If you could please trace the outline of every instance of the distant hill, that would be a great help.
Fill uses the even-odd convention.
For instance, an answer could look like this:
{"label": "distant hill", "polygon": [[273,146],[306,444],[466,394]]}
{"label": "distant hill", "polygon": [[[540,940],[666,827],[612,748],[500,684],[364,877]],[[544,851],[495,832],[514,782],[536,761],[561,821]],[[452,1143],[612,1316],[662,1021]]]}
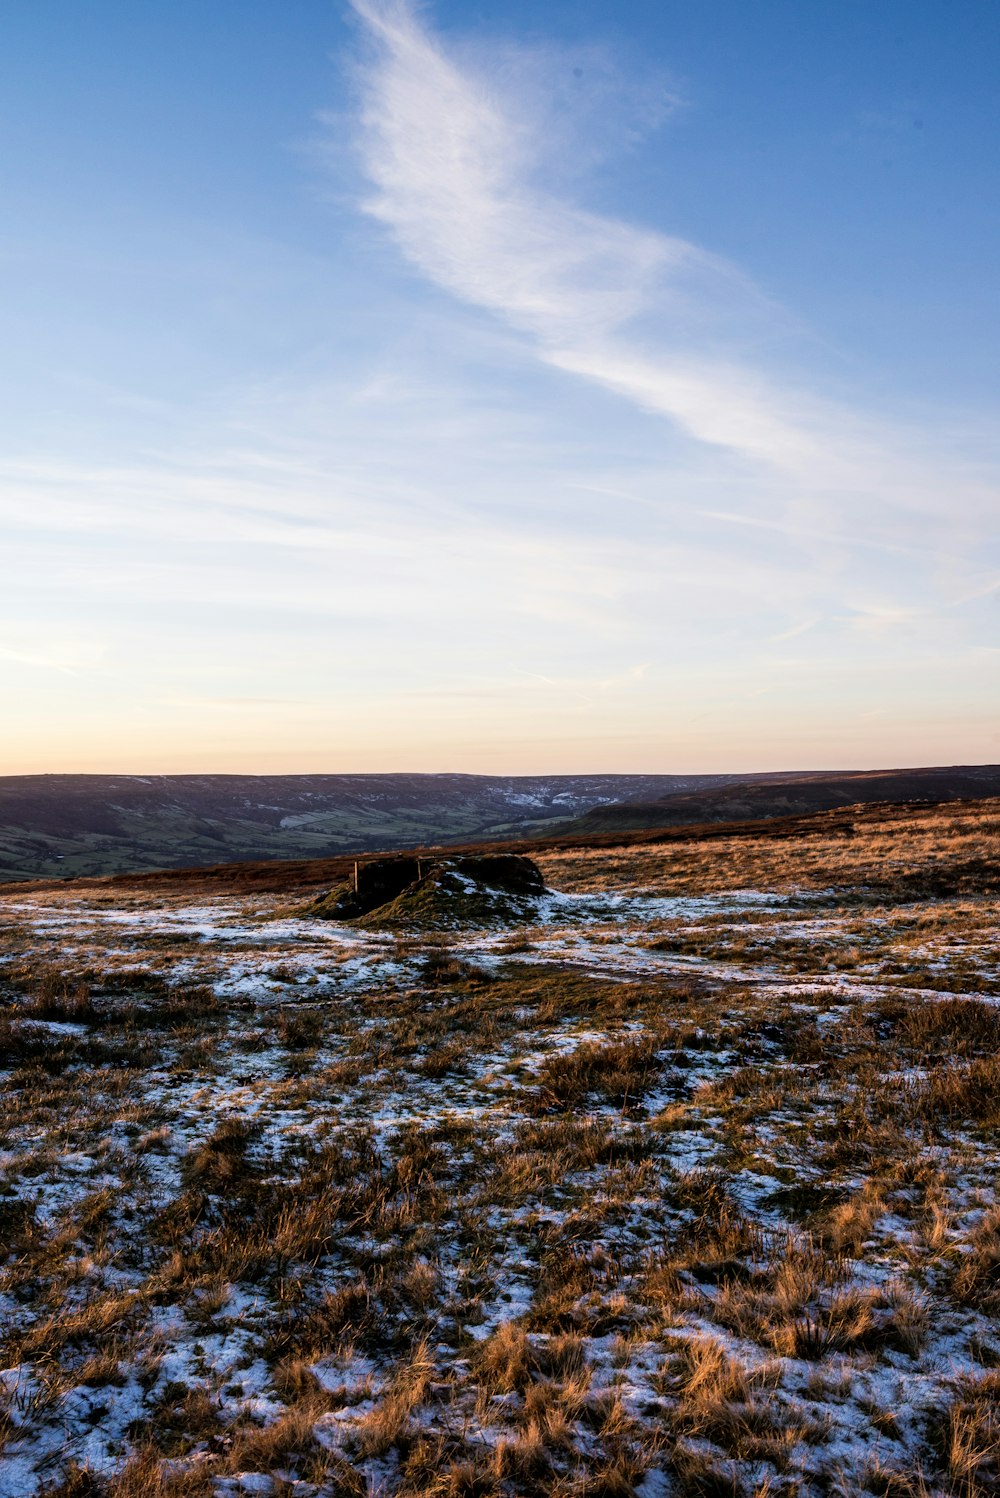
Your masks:
{"label": "distant hill", "polygon": [[633,800],[596,807],[560,830],[568,834],[608,833],[706,823],[757,821],[771,818],[806,815],[856,804],[915,802],[935,803],[1000,795],[1000,766],[992,765],[853,772],[793,773],[733,780],[726,784],[692,788],[673,788],[651,800]]}
{"label": "distant hill", "polygon": [[250,860],[319,858],[347,852],[531,835],[610,802],[654,800],[670,792],[690,792],[735,780],[736,776],[621,775],[512,777],[447,774],[387,774],[381,775],[251,776],[221,775],[147,776],[54,775],[0,777],[0,881],[123,873]]}
{"label": "distant hill", "polygon": [[57,775],[0,777],[0,883],[40,878],[94,876],[272,860],[322,859],[349,853],[563,835],[615,834],[654,828],[799,816],[859,803],[939,801],[1000,795],[1000,766],[977,766],[864,772],[782,772],[752,775],[613,775],[516,777],[433,774],[277,776],[127,776]]}

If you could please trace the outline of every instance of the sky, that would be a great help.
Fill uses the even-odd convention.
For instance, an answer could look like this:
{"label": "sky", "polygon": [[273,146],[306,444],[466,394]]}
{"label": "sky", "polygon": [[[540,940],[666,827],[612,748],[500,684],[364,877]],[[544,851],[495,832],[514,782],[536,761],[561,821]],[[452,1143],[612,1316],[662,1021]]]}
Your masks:
{"label": "sky", "polygon": [[32,0],[0,18],[0,701],[0,772],[691,772],[1000,762],[1000,278],[1000,8],[991,0],[547,0],[524,3],[278,0]]}

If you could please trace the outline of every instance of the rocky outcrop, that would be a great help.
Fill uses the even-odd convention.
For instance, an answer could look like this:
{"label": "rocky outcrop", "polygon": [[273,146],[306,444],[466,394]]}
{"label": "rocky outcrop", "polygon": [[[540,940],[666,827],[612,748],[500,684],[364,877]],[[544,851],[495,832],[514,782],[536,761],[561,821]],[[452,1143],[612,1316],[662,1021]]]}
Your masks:
{"label": "rocky outcrop", "polygon": [[384,858],[356,864],[354,878],[318,899],[305,913],[318,918],[356,922],[375,927],[437,929],[522,922],[537,916],[537,898],[546,892],[542,875],[533,861],[520,855],[501,854],[450,858],[405,856]]}

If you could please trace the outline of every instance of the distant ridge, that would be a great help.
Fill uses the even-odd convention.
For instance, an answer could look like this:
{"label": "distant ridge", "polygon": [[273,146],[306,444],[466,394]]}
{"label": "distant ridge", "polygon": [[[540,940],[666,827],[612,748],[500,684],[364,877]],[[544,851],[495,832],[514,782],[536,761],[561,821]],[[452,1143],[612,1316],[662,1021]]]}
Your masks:
{"label": "distant ridge", "polygon": [[918,802],[935,803],[1000,795],[1000,765],[986,765],[848,772],[807,772],[732,781],[725,785],[670,791],[651,801],[627,801],[595,808],[561,829],[568,835],[723,822],[734,823],[804,815],[855,805]]}
{"label": "distant ridge", "polygon": [[224,775],[149,776],[51,775],[0,777],[0,882],[123,874],[279,860],[316,860],[347,854],[438,845],[504,842],[512,839],[620,833],[693,824],[738,823],[801,815],[857,804],[935,802],[1000,795],[1000,765],[849,772],[776,772],[746,775],[483,776],[451,774],[256,776]]}
{"label": "distant ridge", "polygon": [[607,802],[652,799],[674,790],[689,791],[739,778],[734,776],[689,775],[490,776],[402,773],[366,775],[176,775],[44,775],[0,777],[0,881],[66,876],[90,876],[251,860],[324,857],[350,851],[382,850],[465,839],[501,839],[543,830]]}

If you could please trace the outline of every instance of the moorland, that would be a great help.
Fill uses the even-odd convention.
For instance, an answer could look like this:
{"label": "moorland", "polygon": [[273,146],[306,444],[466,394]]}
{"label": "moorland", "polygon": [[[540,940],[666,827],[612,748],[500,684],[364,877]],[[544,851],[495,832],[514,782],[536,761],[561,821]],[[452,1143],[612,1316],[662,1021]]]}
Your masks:
{"label": "moorland", "polygon": [[943,805],[854,808],[787,821],[519,844],[538,871],[505,900],[486,899],[487,864],[424,865],[384,903],[348,909],[366,863],[263,864],[127,878],[10,886],[0,894],[0,1496],[143,1498],[154,1495],[635,1495],[986,1495],[1000,1492],[1000,1217],[995,1194],[1000,1135],[1000,800]]}
{"label": "moorland", "polygon": [[458,774],[308,775],[73,775],[0,776],[0,881],[101,875],[238,861],[305,858],[460,839],[500,837],[541,831],[612,801],[645,800],[676,791],[694,790],[733,777],[693,776],[483,776]]}
{"label": "moorland", "polygon": [[287,775],[37,775],[0,777],[0,883],[42,878],[75,878],[240,862],[326,858],[359,852],[556,834],[577,835],[714,822],[740,822],[802,814],[856,804],[903,802],[933,803],[1000,795],[1000,766],[981,765],[867,772],[774,772],[747,774],[498,776],[461,774]]}

